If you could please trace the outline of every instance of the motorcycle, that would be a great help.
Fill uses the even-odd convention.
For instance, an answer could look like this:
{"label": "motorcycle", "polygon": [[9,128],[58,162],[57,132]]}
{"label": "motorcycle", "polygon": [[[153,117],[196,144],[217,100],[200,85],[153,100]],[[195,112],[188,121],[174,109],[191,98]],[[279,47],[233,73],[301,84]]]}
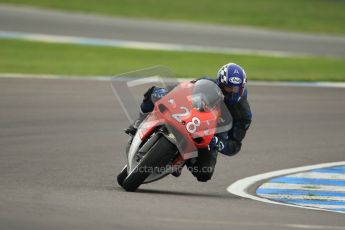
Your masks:
{"label": "motorcycle", "polygon": [[[219,127],[228,128],[230,123],[219,125],[225,122],[222,106],[222,95],[217,85],[209,80],[204,79],[197,82],[199,87],[197,90],[195,82],[186,82],[180,83],[164,96],[155,102],[153,111],[143,120],[136,133],[129,142],[126,153],[127,159],[127,163],[117,177],[117,183],[127,191],[136,191],[140,185],[157,181],[174,172],[181,170],[187,160],[198,157],[199,149],[209,148],[209,145],[214,135],[219,131]],[[211,100],[213,104],[210,105]]]}

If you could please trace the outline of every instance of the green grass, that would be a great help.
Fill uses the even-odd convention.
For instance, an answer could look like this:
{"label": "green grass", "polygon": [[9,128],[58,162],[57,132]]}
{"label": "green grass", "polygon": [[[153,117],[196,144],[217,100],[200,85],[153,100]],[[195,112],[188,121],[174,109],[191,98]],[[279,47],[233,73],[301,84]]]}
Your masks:
{"label": "green grass", "polygon": [[345,59],[311,58],[282,58],[266,57],[243,55],[232,55],[205,53],[158,51],[142,50],[89,46],[58,44],[34,42],[0,39],[0,72],[17,73],[51,74],[72,75],[112,75],[156,65],[165,65],[170,67],[177,72],[178,77],[198,77],[208,75],[214,77],[219,67],[224,64],[230,62],[234,62],[243,66],[246,70],[249,79],[262,80],[317,81],[345,81]]}
{"label": "green grass", "polygon": [[276,0],[217,0],[219,1],[206,0],[101,0],[0,0],[0,3],[22,4],[66,10],[90,12],[102,14],[141,18],[149,18],[169,20],[178,20],[215,23],[230,25],[245,25],[269,28],[281,30],[299,31],[323,33],[345,34],[345,1],[339,0],[286,0],[282,1]]}

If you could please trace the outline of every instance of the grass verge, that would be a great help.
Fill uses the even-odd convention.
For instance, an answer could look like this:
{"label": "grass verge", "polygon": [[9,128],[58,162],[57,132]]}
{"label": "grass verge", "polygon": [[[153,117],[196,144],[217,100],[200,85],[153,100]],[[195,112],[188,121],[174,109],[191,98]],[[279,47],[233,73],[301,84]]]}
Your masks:
{"label": "grass verge", "polygon": [[219,67],[228,62],[234,62],[243,66],[246,70],[249,79],[258,80],[281,81],[345,81],[345,59],[319,58],[282,58],[242,55],[233,55],[204,53],[161,51],[126,49],[105,47],[59,44],[45,43],[14,40],[0,39],[0,72],[16,73],[50,74],[73,75],[112,75],[156,65],[166,65],[173,69],[179,77],[194,77],[207,76],[214,77]]}
{"label": "grass verge", "polygon": [[0,3],[20,4],[74,11],[80,11],[103,14],[121,16],[141,18],[149,18],[169,20],[178,20],[215,23],[229,25],[244,25],[262,27],[282,30],[297,31],[340,34],[345,35],[345,1],[335,0],[287,0],[283,1],[271,0],[262,0],[258,1],[250,0],[220,0],[216,1],[208,0],[176,0],[172,1],[168,0],[118,0],[114,1],[106,0],[100,0],[96,1],[90,0],[51,0],[47,1],[37,0],[0,0]]}

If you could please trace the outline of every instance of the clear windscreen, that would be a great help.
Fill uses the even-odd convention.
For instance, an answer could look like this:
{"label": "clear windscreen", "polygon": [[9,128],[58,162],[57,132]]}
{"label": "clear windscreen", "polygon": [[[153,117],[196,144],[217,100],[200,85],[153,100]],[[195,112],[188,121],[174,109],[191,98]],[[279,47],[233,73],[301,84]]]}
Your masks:
{"label": "clear windscreen", "polygon": [[120,104],[121,108],[125,114],[130,124],[138,118],[139,110],[140,105],[143,99],[144,94],[149,88],[153,86],[165,88],[171,88],[179,83],[174,72],[168,68],[163,66],[156,66],[143,69],[125,73],[120,74],[113,77],[111,81],[113,92]]}

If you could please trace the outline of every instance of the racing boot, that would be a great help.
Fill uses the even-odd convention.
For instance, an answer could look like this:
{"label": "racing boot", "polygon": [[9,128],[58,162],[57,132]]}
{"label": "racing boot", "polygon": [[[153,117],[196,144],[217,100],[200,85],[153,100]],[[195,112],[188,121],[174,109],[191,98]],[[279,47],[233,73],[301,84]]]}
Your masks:
{"label": "racing boot", "polygon": [[179,177],[181,175],[183,167],[184,167],[185,163],[183,164],[176,169],[176,170],[171,173],[174,177]]}
{"label": "racing boot", "polygon": [[182,169],[179,169],[171,173],[174,177],[179,177],[181,175],[182,171]]}
{"label": "racing boot", "polygon": [[144,113],[141,111],[140,110],[139,117],[139,118],[127,128],[124,130],[126,134],[131,135],[129,136],[134,136],[136,133],[138,128],[142,122],[147,116],[150,113]]}

